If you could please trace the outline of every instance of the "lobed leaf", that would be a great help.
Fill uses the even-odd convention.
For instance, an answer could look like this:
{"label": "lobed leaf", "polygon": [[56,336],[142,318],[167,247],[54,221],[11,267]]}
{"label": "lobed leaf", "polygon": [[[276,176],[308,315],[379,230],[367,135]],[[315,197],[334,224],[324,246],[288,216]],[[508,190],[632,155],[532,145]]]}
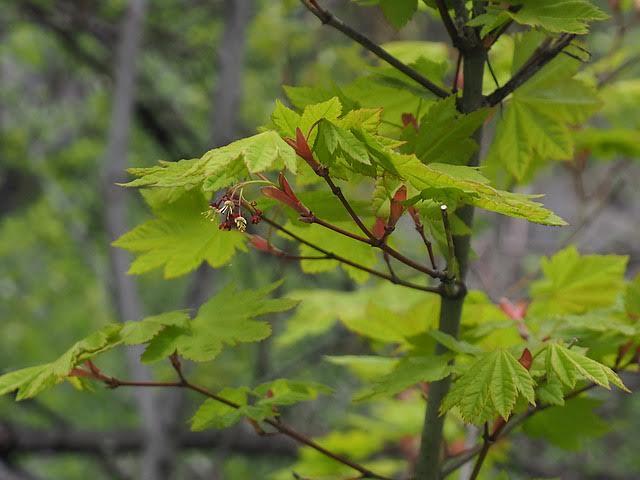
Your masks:
{"label": "lobed leaf", "polygon": [[[227,264],[238,250],[246,250],[244,243],[245,237],[237,231],[224,232],[202,215],[210,208],[202,194],[194,190],[183,195],[177,200],[154,208],[155,219],[143,223],[113,242],[113,245],[135,253],[138,257],[132,262],[128,274],[141,274],[162,267],[165,278],[174,278],[188,273],[196,269],[204,262],[215,268]],[[150,198],[155,192],[145,192],[146,197]]]}
{"label": "lobed leaf", "polygon": [[497,350],[481,356],[471,365],[455,380],[449,393],[443,403],[440,411],[444,412],[452,408],[457,407],[462,417],[466,422],[478,424],[493,420],[498,416],[507,419],[512,412],[520,395],[530,403],[535,404],[534,382],[530,374],[511,353],[505,350]]}

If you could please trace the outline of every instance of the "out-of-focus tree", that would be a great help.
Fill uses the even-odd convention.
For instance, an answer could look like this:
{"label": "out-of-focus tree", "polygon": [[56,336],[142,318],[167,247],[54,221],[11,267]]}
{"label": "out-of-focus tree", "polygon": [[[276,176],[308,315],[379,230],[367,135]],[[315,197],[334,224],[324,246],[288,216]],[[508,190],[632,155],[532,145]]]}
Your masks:
{"label": "out-of-focus tree", "polygon": [[[113,351],[100,356],[100,369],[85,361],[95,348],[82,343],[48,382],[67,377],[78,388],[95,388],[93,398],[60,388],[16,405],[2,401],[2,476],[85,479],[87,473],[108,478],[354,478],[425,478],[454,471],[461,478],[552,474],[573,469],[581,479],[608,469],[612,478],[633,478],[639,467],[622,447],[588,463],[580,455],[532,462],[530,439],[543,438],[559,448],[576,449],[610,429],[612,404],[632,413],[634,400],[616,396],[601,407],[590,387],[619,381],[612,371],[632,368],[637,349],[637,283],[625,283],[623,256],[580,255],[568,245],[629,255],[628,278],[637,270],[637,194],[632,187],[638,173],[637,16],[633,2],[611,2],[600,10],[588,2],[388,2],[274,2],[152,2],[140,17],[133,2],[8,0],[2,25],[0,213],[0,312],[6,321],[0,360],[5,371],[48,361],[75,339],[114,321],[136,321],[148,314],[191,308],[192,323],[180,312],[102,330],[99,350],[120,343],[150,343],[145,361],[169,355],[174,363],[143,368]],[[231,399],[241,414],[207,400],[191,422],[196,430],[247,419],[229,431],[186,432],[183,426],[199,401],[179,388],[172,392],[142,388],[137,404],[132,391],[106,391],[86,380],[123,388],[122,377],[139,383],[171,378],[175,370],[187,376],[189,389],[211,388],[212,400]],[[146,187],[145,199],[156,217],[119,241],[138,255],[127,277],[123,252],[108,247],[109,242],[148,215],[142,203],[112,183],[126,178],[123,168],[196,157],[217,146],[202,158],[134,171]],[[276,276],[286,278],[276,295],[302,301],[284,327],[277,312],[269,317],[276,340],[227,348],[214,362],[195,366],[184,360],[211,358],[222,345],[262,338],[266,332],[251,316],[287,308],[290,302],[267,300],[253,290]],[[524,196],[507,192],[550,192],[547,206],[571,222],[565,233],[479,210],[471,230],[471,206],[553,225],[562,221]],[[233,230],[243,229],[240,213],[252,235],[219,231],[200,218],[207,201],[192,194],[200,189],[210,198]],[[281,412],[274,408],[328,391],[309,379],[332,385],[334,395]],[[207,347],[172,338],[177,328],[189,328]],[[304,242],[297,254],[281,243],[273,229]],[[318,436],[319,446],[281,422],[284,417]],[[358,384],[367,403],[350,406],[349,397]],[[26,380],[17,395],[30,397],[39,386]],[[223,147],[263,125],[261,136]],[[264,439],[254,436],[267,428],[289,435]],[[214,334],[196,328],[205,320],[219,323]],[[292,186],[271,176],[285,166]],[[616,428],[608,437],[620,441],[633,434]],[[372,274],[400,286],[366,283]],[[443,404],[454,413],[439,415],[451,379],[454,388]],[[414,276],[424,273],[439,279],[432,285]],[[109,282],[109,258],[120,260]],[[367,176],[376,178],[374,193],[365,186]],[[250,215],[272,227],[250,226]],[[481,173],[462,166],[482,161]],[[514,436],[511,431],[523,424],[526,436]],[[414,242],[416,227],[428,244]],[[423,429],[424,395],[430,405]],[[264,183],[267,201],[254,188]],[[297,215],[318,224],[297,224]],[[460,329],[456,325],[467,289]],[[331,27],[323,29],[309,10]],[[220,292],[196,314],[214,290]],[[130,41],[141,39],[137,56]],[[297,379],[263,384],[282,376]],[[231,256],[253,247],[250,256]],[[467,262],[469,238],[475,251]]]}

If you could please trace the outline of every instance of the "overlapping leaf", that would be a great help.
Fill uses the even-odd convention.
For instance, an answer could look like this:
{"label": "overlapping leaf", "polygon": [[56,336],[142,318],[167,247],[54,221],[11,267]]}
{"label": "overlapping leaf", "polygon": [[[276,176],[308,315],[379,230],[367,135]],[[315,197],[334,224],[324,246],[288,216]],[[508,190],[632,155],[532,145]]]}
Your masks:
{"label": "overlapping leaf", "polygon": [[587,380],[609,389],[612,384],[625,391],[629,391],[615,372],[608,367],[594,360],[579,352],[575,349],[571,349],[559,343],[551,343],[546,348],[546,356],[545,358],[548,375],[553,375],[565,385],[570,388],[574,388],[578,380]]}
{"label": "overlapping leaf", "polygon": [[506,12],[518,23],[535,27],[540,27],[551,32],[563,32],[579,34],[588,34],[588,26],[590,22],[607,19],[609,16],[588,0],[516,0],[511,3],[523,6],[516,12]]}
{"label": "overlapping leaf", "polygon": [[534,314],[565,313],[583,313],[589,310],[611,306],[624,287],[624,274],[627,262],[627,257],[614,255],[580,255],[575,247],[569,247],[548,258],[544,258],[541,263],[541,267],[544,274],[543,278],[533,283],[531,287],[531,295],[533,302],[530,308],[530,313]]}
{"label": "overlapping leaf", "polygon": [[[502,162],[511,174],[518,179],[522,179],[527,173],[536,159],[562,160],[571,158],[574,150],[574,139],[569,126],[584,121],[601,107],[601,103],[594,88],[580,80],[573,78],[580,63],[573,59],[559,56],[513,93],[503,115],[498,122],[495,139],[488,154],[489,158]],[[515,73],[544,38],[538,32],[530,32],[517,39],[511,73]]]}
{"label": "overlapping leaf", "polygon": [[502,8],[489,6],[484,14],[477,16],[467,23],[471,26],[482,26],[481,35],[485,36],[491,31],[511,20],[523,25],[541,28],[549,32],[558,33],[564,32],[578,34],[586,34],[589,30],[589,24],[594,21],[604,20],[608,18],[607,14],[587,0],[512,0]]}
{"label": "overlapping leaf", "polygon": [[512,193],[496,189],[490,186],[487,179],[475,169],[468,167],[444,164],[423,165],[415,155],[402,155],[396,154],[391,157],[395,168],[399,175],[406,180],[415,188],[420,191],[423,198],[434,199],[446,204],[452,200],[474,205],[481,208],[514,217],[523,218],[532,222],[550,225],[567,225],[562,219],[533,200],[536,196]]}
{"label": "overlapping leaf", "polygon": [[443,412],[452,408],[457,407],[463,419],[470,423],[479,424],[493,420],[498,416],[507,419],[512,412],[520,395],[530,403],[534,405],[534,383],[530,374],[511,353],[505,350],[497,350],[480,356],[478,360],[468,367],[462,375],[456,379],[441,408]]}
{"label": "overlapping leaf", "polygon": [[276,407],[290,405],[315,399],[320,394],[328,394],[332,392],[330,388],[314,382],[293,381],[285,379],[279,379],[261,385],[252,390],[246,387],[222,389],[218,396],[236,405],[230,405],[211,398],[204,401],[191,419],[191,429],[196,432],[210,428],[218,429],[230,427],[245,417],[257,421],[261,421],[268,417],[274,416]]}
{"label": "overlapping leaf", "polygon": [[121,325],[109,325],[76,343],[56,360],[50,363],[14,371],[0,377],[0,396],[17,390],[16,400],[21,400],[34,397],[48,388],[67,379],[74,367],[95,356],[120,344],[122,339],[119,334]]}
{"label": "overlapping leaf", "polygon": [[554,445],[567,450],[578,450],[588,439],[602,435],[608,431],[609,427],[605,421],[597,415],[594,411],[602,402],[592,398],[579,397],[568,401],[564,407],[552,407],[536,414],[526,421],[524,425],[524,432],[533,437],[542,438]]}
{"label": "overlapping leaf", "polygon": [[239,290],[234,284],[230,284],[202,306],[194,319],[186,324],[171,324],[166,326],[150,340],[141,360],[147,362],[154,362],[167,357],[175,352],[193,361],[206,361],[214,359],[226,345],[233,346],[239,343],[255,342],[270,336],[271,328],[267,322],[254,320],[256,317],[269,313],[285,311],[294,307],[298,302],[287,299],[269,299],[268,296],[279,284],[274,284],[258,290]]}
{"label": "overlapping leaf", "polygon": [[440,380],[448,376],[451,372],[451,367],[448,363],[448,358],[443,355],[437,356],[432,355],[428,356],[409,356],[400,360],[391,372],[373,381],[371,385],[358,393],[355,398],[356,401],[369,400],[392,396],[405,390],[421,382],[430,382]]}
{"label": "overlapping leaf", "polygon": [[204,154],[202,158],[177,162],[162,162],[157,166],[146,168],[137,168],[129,169],[129,173],[138,178],[125,185],[131,187],[178,187],[191,188],[204,184],[205,189],[212,191],[226,187],[245,177],[250,173],[256,173],[272,170],[279,170],[285,167],[291,171],[296,173],[297,165],[295,151],[274,131],[266,131],[253,136],[242,139],[220,148],[214,149]]}
{"label": "overlapping leaf", "polygon": [[433,104],[420,121],[420,127],[417,133],[417,139],[415,145],[415,155],[424,163],[447,163],[461,165],[466,165],[469,158],[478,148],[477,143],[473,140],[472,135],[482,124],[489,113],[489,109],[480,109],[468,114],[461,114],[456,107],[456,98],[452,96]]}
{"label": "overlapping leaf", "polygon": [[[408,344],[407,337],[413,336],[437,325],[440,300],[438,296],[429,295],[388,283],[383,283],[373,288],[361,288],[352,292],[326,290],[300,291],[291,293],[292,298],[300,299],[301,303],[295,314],[290,318],[284,331],[277,339],[278,345],[287,346],[303,339],[325,333],[339,321],[352,331],[367,338],[380,342],[389,343]],[[312,316],[314,321],[308,322]]]}

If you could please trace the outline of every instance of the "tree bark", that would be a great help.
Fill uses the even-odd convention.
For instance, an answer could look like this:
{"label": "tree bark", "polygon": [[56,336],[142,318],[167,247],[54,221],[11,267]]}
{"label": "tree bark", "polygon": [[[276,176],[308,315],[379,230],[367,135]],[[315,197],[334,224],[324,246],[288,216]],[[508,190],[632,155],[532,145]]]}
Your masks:
{"label": "tree bark", "polygon": [[[426,411],[422,435],[420,453],[416,469],[416,480],[438,480],[440,476],[440,471],[443,429],[445,415],[440,415],[439,408],[451,385],[451,376],[444,379],[430,384]],[[486,53],[482,46],[464,53],[463,71],[464,75],[464,86],[461,110],[466,113],[476,110],[482,105],[482,88]],[[457,298],[450,298],[442,297],[439,325],[440,330],[457,339],[464,300],[464,295]],[[471,235],[454,237],[455,254],[460,270],[460,279],[464,280],[468,269]],[[472,206],[466,205],[457,212],[460,219],[471,228],[473,224],[474,210]],[[468,162],[471,167],[479,164],[481,147]],[[476,141],[481,145],[482,127],[473,135]],[[438,343],[435,353],[442,354],[447,349]]]}

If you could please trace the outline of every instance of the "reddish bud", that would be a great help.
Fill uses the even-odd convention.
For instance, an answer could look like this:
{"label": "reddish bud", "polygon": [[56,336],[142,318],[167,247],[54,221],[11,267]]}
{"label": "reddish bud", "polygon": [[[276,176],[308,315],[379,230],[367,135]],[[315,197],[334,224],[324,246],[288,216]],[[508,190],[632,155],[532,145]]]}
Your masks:
{"label": "reddish bud", "polygon": [[299,127],[296,130],[296,140],[297,148],[301,157],[305,159],[313,158],[313,155],[311,149],[305,136]]}
{"label": "reddish bud", "polygon": [[282,172],[280,172],[279,175],[278,180],[280,187],[280,189],[286,193],[289,196],[297,200],[298,200],[286,178]]}
{"label": "reddish bud", "polygon": [[452,457],[460,454],[466,450],[465,440],[461,438],[454,441],[447,445],[447,456]]}
{"label": "reddish bud", "polygon": [[405,208],[402,202],[406,201],[407,197],[407,191],[406,186],[402,185],[396,192],[391,200],[390,213],[389,218],[387,223],[387,227],[394,228],[397,222],[403,213]]}
{"label": "reddish bud", "polygon": [[92,378],[94,377],[93,373],[92,373],[80,368],[73,368],[68,374],[69,377],[79,377]]}
{"label": "reddish bud", "polygon": [[494,439],[499,435],[502,430],[506,425],[506,421],[503,417],[499,416],[494,422],[491,434],[491,438]]}
{"label": "reddish bud", "polygon": [[378,217],[377,217],[374,225],[372,229],[372,234],[373,234],[375,238],[380,239],[384,237],[385,233],[385,222],[382,218]]}
{"label": "reddish bud", "polygon": [[419,452],[419,447],[418,438],[414,436],[404,436],[399,439],[398,444],[399,449],[404,458],[411,463],[415,463],[417,461]]}
{"label": "reddish bud", "polygon": [[401,120],[404,127],[411,125],[413,126],[415,130],[418,130],[419,126],[416,117],[411,113],[403,113],[401,116]]}
{"label": "reddish bud", "polygon": [[266,239],[258,235],[253,234],[249,234],[249,240],[251,245],[258,250],[264,252],[274,254],[281,254],[282,252],[278,249],[270,244]]}
{"label": "reddish bud", "polygon": [[270,388],[266,393],[266,398],[272,398],[274,395],[273,391]]}
{"label": "reddish bud", "polygon": [[455,80],[456,90],[463,90],[464,88],[464,74],[463,69],[459,69],[458,73]]}
{"label": "reddish bud", "polygon": [[296,128],[296,136],[295,140],[290,138],[283,139],[296,151],[297,155],[304,159],[315,172],[321,171],[322,166],[314,159],[312,151],[310,147],[306,138],[300,128]]}
{"label": "reddish bud", "polygon": [[522,354],[518,360],[518,361],[525,369],[530,370],[533,361],[533,357],[529,349],[525,348]]}
{"label": "reddish bud", "polygon": [[526,315],[528,306],[527,302],[523,301],[519,301],[514,304],[507,298],[504,297],[499,300],[499,307],[507,316],[513,320],[523,320]]}
{"label": "reddish bud", "polygon": [[262,194],[270,198],[272,198],[288,206],[299,213],[303,216],[310,216],[311,214],[310,210],[305,207],[295,196],[290,196],[282,190],[279,189],[273,186],[266,186],[261,189]]}

